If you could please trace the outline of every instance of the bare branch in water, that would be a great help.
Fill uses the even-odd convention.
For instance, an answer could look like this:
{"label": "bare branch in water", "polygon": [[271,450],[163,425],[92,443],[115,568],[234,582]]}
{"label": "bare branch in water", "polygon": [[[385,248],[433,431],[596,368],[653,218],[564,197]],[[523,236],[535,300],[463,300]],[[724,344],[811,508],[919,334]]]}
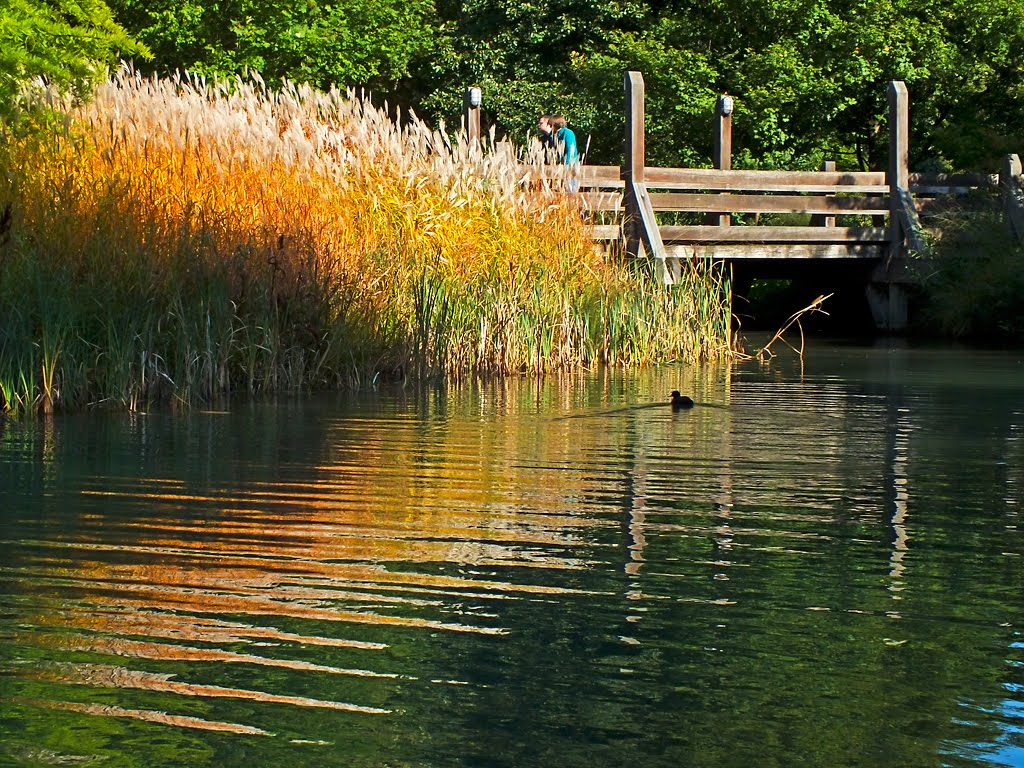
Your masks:
{"label": "bare branch in water", "polygon": [[[804,335],[801,322],[801,318],[805,315],[820,312],[827,315],[822,308],[823,303],[834,294],[820,295],[807,306],[792,314],[766,345],[756,353],[756,358],[763,363],[776,355],[770,349],[775,342],[780,341],[788,346],[803,359],[804,343]],[[800,335],[799,349],[785,339],[784,335],[795,323]]]}

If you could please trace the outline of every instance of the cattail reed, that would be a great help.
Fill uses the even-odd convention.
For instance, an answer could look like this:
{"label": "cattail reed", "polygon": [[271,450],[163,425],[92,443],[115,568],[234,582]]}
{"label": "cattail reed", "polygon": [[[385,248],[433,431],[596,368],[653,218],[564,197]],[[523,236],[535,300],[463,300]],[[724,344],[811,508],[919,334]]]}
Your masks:
{"label": "cattail reed", "polygon": [[45,134],[8,131],[0,138],[0,211],[10,204],[7,229],[0,236],[0,410],[23,413],[107,403],[133,410],[153,401],[191,403],[242,392],[362,385],[382,376],[453,377],[716,357],[729,353],[730,319],[727,278],[719,270],[690,268],[679,285],[667,291],[638,266],[598,255],[586,235],[576,200],[536,172],[536,164],[492,137],[482,147],[470,146],[463,134],[430,128],[414,115],[375,107],[367,98],[291,85],[272,91],[256,77],[212,84],[189,76],[149,80],[125,68],[85,104],[60,107],[63,129]]}

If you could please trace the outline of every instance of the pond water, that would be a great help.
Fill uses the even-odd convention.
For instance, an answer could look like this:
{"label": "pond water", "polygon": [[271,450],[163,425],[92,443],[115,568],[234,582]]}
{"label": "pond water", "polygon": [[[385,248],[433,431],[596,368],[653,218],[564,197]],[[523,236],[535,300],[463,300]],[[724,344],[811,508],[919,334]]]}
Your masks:
{"label": "pond water", "polygon": [[[1024,353],[816,344],[804,356],[705,368],[668,367],[416,391],[397,387],[366,393],[234,404],[224,411],[130,415],[92,413],[0,427],[0,765],[179,766],[865,766],[1024,766]],[[665,403],[672,388],[694,395],[696,408],[674,413]]]}

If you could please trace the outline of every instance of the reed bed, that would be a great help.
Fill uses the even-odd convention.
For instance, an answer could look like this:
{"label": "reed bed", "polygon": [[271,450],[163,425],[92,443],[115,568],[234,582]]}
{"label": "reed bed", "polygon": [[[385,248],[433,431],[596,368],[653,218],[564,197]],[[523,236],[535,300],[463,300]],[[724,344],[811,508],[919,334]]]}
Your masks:
{"label": "reed bed", "polygon": [[576,202],[505,143],[470,146],[463,135],[430,128],[414,115],[376,107],[365,97],[291,85],[271,90],[257,77],[213,84],[189,75],[149,80],[125,68],[83,105],[55,104],[61,130],[25,133],[6,129],[0,139],[0,211],[8,211],[0,238],[0,411],[26,413],[106,403],[135,410],[153,401],[202,402],[235,393],[321,387],[356,387],[387,378],[495,375],[607,364],[638,364],[728,355],[731,326],[727,279],[723,273],[691,267],[679,285],[667,291],[642,266],[600,257],[587,239]]}

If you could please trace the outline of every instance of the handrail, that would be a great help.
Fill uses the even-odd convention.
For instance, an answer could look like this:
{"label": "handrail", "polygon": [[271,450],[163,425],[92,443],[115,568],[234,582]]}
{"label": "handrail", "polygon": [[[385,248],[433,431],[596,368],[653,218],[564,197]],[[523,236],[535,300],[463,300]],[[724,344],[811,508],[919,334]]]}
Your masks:
{"label": "handrail", "polygon": [[[870,194],[886,194],[889,189],[883,172],[778,171],[726,170],[695,168],[677,168],[644,166],[642,179],[649,189],[668,189],[713,191],[788,192],[858,192]],[[616,166],[583,165],[579,169],[578,177],[583,188],[607,188],[622,187],[621,169]]]}
{"label": "handrail", "polygon": [[650,188],[677,189],[692,189],[722,191],[791,192],[840,192],[853,191],[883,194],[889,192],[884,173],[874,172],[798,171],[756,170],[732,170],[649,167],[645,170],[645,181]]}
{"label": "handrail", "polygon": [[955,194],[967,194],[976,189],[987,189],[994,190],[998,188],[1000,183],[998,174],[979,173],[963,173],[955,174],[933,173],[909,173],[909,190],[914,194],[936,195]]}

